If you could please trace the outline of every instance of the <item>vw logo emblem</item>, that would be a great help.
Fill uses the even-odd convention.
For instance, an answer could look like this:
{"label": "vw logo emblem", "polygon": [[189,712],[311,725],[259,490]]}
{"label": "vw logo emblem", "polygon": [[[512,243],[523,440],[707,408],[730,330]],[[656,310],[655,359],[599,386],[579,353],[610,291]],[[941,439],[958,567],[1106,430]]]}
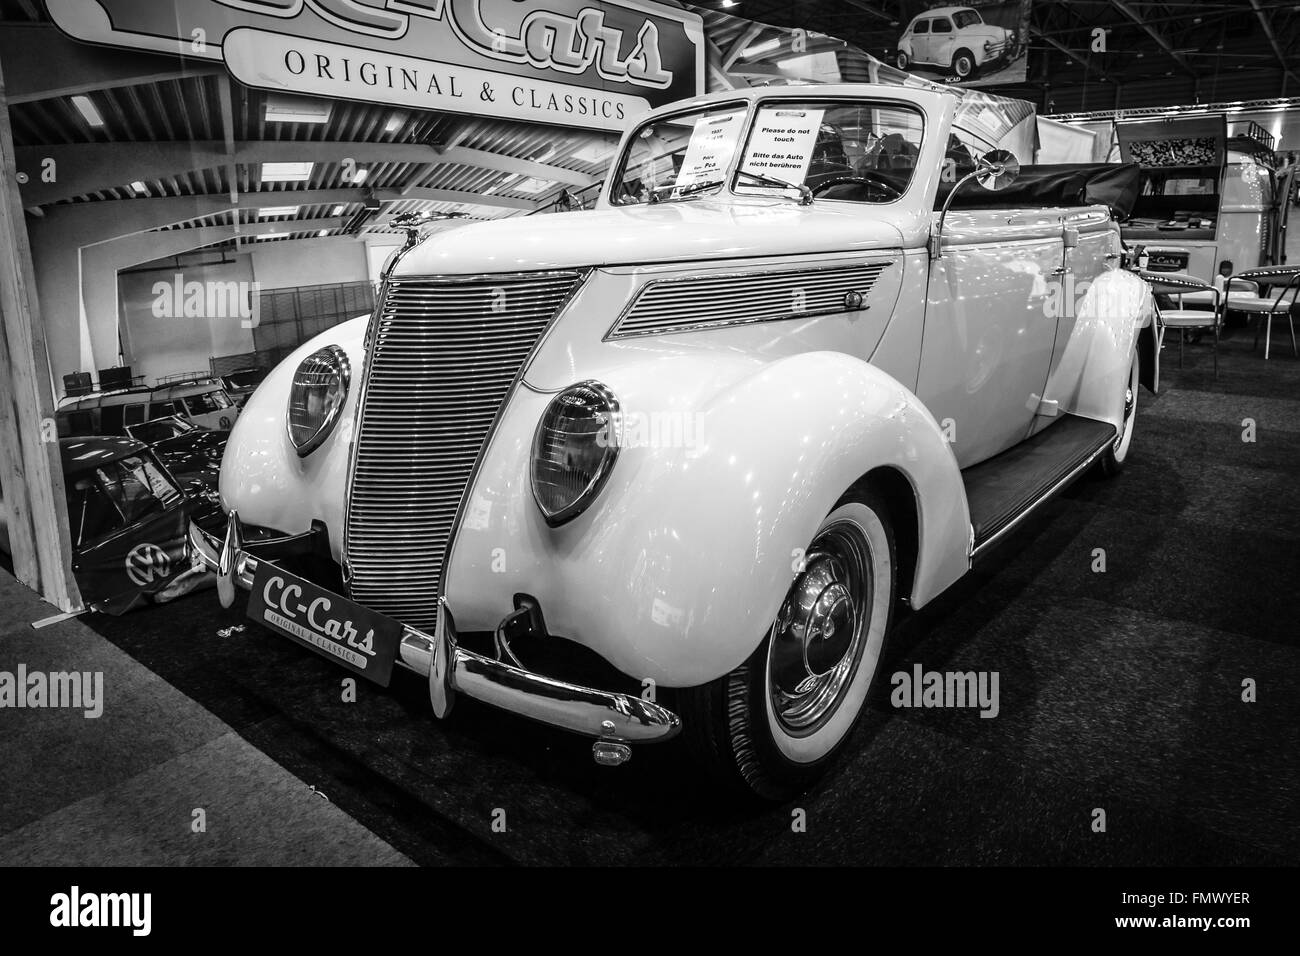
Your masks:
{"label": "vw logo emblem", "polygon": [[125,562],[126,572],[131,581],[139,587],[144,587],[158,579],[164,579],[169,575],[171,561],[166,552],[156,544],[145,543],[135,546],[128,554]]}
{"label": "vw logo emblem", "polygon": [[861,309],[864,299],[862,293],[852,290],[845,293],[843,301],[845,309],[851,311]]}

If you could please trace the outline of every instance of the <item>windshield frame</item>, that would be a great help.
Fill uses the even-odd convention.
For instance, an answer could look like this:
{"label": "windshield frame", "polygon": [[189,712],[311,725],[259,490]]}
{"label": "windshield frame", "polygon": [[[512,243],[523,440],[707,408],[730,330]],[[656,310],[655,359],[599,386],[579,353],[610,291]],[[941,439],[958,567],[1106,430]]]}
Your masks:
{"label": "windshield frame", "polygon": [[[913,111],[921,117],[921,136],[918,155],[924,152],[931,131],[929,113],[923,104],[909,99],[884,96],[817,96],[817,86],[799,87],[800,95],[770,95],[747,97],[735,100],[723,99],[716,102],[694,103],[679,110],[645,118],[636,125],[626,140],[601,192],[602,201],[610,208],[642,208],[659,204],[648,202],[617,202],[614,198],[616,183],[623,180],[636,139],[646,126],[683,116],[725,110],[732,107],[743,107],[742,130],[738,145],[725,169],[725,174],[720,185],[679,199],[662,199],[659,203],[670,203],[698,197],[714,197],[725,194],[735,198],[771,198],[772,193],[736,192],[740,163],[749,144],[759,110],[772,104],[795,103],[807,105],[822,103],[838,105],[869,104]],[[921,176],[913,175],[897,199],[879,203],[818,198],[814,202],[831,202],[859,207],[876,208],[890,206],[909,198]],[[784,191],[775,195],[794,200],[799,198]]]}
{"label": "windshield frame", "polygon": [[[647,126],[694,114],[703,115],[710,112],[723,112],[732,108],[739,108],[742,112],[742,124],[748,124],[752,116],[754,100],[746,96],[738,99],[704,103],[694,103],[679,110],[645,118],[635,126],[625,141],[618,158],[618,163],[613,167],[602,192],[603,201],[613,208],[640,207],[654,204],[649,201],[641,202],[619,202],[614,199],[616,184],[623,181],[637,139]],[[735,161],[734,153],[727,167],[728,176],[724,178],[720,188],[725,190],[730,171]],[[702,196],[707,193],[695,193]]]}
{"label": "windshield frame", "polygon": [[[772,192],[735,192],[737,184],[749,189],[776,189],[752,184],[736,183],[740,175],[740,162],[749,146],[759,111],[766,106],[774,104],[796,104],[800,107],[814,108],[852,105],[904,109],[916,113],[921,119],[920,138],[917,148],[918,159],[924,152],[929,136],[929,117],[923,106],[908,100],[874,97],[825,96],[819,97],[815,93],[805,97],[788,96],[755,98],[742,143],[735,156],[735,161],[728,173],[727,190],[737,197],[770,196]],[[896,198],[885,202],[868,202],[817,196],[814,201],[849,205],[854,207],[877,208],[891,206],[908,198],[918,180],[919,165],[905,187]]]}

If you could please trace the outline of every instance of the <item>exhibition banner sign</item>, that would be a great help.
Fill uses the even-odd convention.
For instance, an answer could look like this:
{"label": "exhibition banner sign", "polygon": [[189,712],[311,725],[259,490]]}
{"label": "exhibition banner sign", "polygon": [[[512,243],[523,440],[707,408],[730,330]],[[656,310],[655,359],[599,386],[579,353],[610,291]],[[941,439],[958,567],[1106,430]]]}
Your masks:
{"label": "exhibition banner sign", "polygon": [[617,132],[638,112],[703,92],[705,46],[700,15],[644,0],[176,0],[172,3],[143,3],[138,0],[46,0],[53,21],[66,33],[81,41],[223,61],[235,78],[246,85],[291,94],[306,94]]}

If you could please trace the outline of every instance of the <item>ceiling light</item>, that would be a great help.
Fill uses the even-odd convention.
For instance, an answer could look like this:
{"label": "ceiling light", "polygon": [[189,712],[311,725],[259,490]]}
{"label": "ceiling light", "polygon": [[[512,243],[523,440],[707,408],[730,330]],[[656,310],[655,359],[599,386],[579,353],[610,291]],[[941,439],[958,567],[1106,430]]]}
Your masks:
{"label": "ceiling light", "polygon": [[261,165],[261,181],[268,182],[304,181],[309,179],[315,163],[307,162],[266,162]]}
{"label": "ceiling light", "polygon": [[74,106],[91,127],[100,128],[104,127],[104,119],[91,100],[86,95],[75,95],[70,98]]}
{"label": "ceiling light", "polygon": [[494,194],[498,191],[506,187],[511,183],[520,178],[517,174],[509,174],[497,182],[489,186],[483,190],[484,194],[489,195]]}
{"label": "ceiling light", "polygon": [[284,232],[270,232],[258,234],[255,238],[259,240],[266,240],[284,237],[289,234]]}
{"label": "ceiling light", "polygon": [[287,216],[293,216],[297,214],[299,206],[285,206],[263,207],[259,208],[259,216],[262,218],[267,218]]}
{"label": "ceiling light", "polygon": [[358,168],[355,172],[352,181],[356,186],[364,183],[368,176],[369,170],[364,168]]}
{"label": "ceiling light", "polygon": [[724,9],[733,7],[737,5],[738,0],[722,0],[721,5]]}
{"label": "ceiling light", "polygon": [[337,204],[333,209],[331,213],[332,216],[339,216],[343,214],[346,208],[345,204]]}
{"label": "ceiling light", "polygon": [[512,191],[528,194],[536,194],[545,191],[551,184],[547,181],[534,178],[530,178],[523,181],[517,185],[512,187]]}
{"label": "ceiling light", "polygon": [[746,58],[750,58],[762,55],[780,48],[781,42],[780,38],[772,38],[756,45],[746,48],[742,53],[742,57]]}
{"label": "ceiling light", "polygon": [[299,97],[270,94],[265,101],[264,116],[268,122],[289,122],[322,124],[329,121],[332,109],[332,101],[325,99],[310,97]]}
{"label": "ceiling light", "polygon": [[135,181],[130,184],[134,192],[139,195],[148,195],[148,188],[144,182],[140,181]]}
{"label": "ceiling light", "polygon": [[613,148],[611,144],[598,142],[584,146],[572,154],[573,159],[586,163],[599,163],[609,158]]}
{"label": "ceiling light", "polygon": [[395,132],[402,127],[406,120],[406,114],[400,111],[394,111],[389,117],[385,126],[385,131],[389,133]]}
{"label": "ceiling light", "polygon": [[324,237],[328,235],[330,230],[328,229],[322,229],[317,233],[317,237]]}

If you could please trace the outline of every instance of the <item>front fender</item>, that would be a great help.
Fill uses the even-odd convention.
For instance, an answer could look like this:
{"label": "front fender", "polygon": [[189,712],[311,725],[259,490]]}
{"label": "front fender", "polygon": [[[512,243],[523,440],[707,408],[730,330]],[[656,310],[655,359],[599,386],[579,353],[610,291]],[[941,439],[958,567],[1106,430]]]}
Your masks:
{"label": "front fender", "polygon": [[[290,533],[308,532],[314,520],[323,520],[329,532],[330,546],[335,560],[340,560],[350,449],[364,364],[363,342],[368,316],[360,316],[329,329],[306,342],[275,367],[249,399],[231,431],[221,463],[219,489],[224,510],[238,510],[242,522]],[[351,383],[343,411],[330,437],[306,459],[299,457],[287,434],[287,400],[294,372],[305,356],[328,344],[336,344],[347,353],[351,366]]]}
{"label": "front fender", "polygon": [[719,677],[740,664],[761,641],[789,586],[799,555],[840,496],[870,469],[890,466],[903,474],[916,493],[920,535],[912,602],[920,606],[967,571],[970,519],[956,461],[937,424],[912,393],[884,372],[842,352],[810,352],[767,363],[736,355],[686,355],[607,367],[591,373],[618,394],[627,420],[664,413],[692,415],[679,431],[694,438],[673,447],[625,446],[606,486],[589,511],[558,529],[545,525],[528,487],[531,437],[551,395],[520,389],[504,416],[472,490],[448,566],[444,590],[459,630],[495,628],[517,592],[539,598],[550,630],[590,647],[630,676],[672,686],[694,686]]}

